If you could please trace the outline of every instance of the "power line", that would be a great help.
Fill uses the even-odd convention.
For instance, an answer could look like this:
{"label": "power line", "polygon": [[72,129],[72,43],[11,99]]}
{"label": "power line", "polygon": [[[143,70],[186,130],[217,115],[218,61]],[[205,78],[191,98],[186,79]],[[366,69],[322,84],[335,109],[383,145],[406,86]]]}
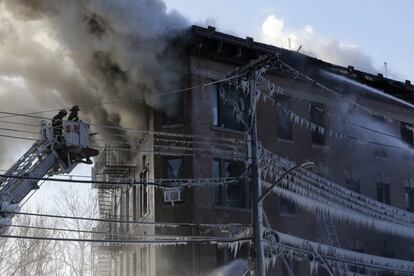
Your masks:
{"label": "power line", "polygon": [[144,237],[161,238],[169,238],[173,239],[182,240],[186,238],[203,239],[211,239],[213,240],[217,238],[216,236],[189,236],[167,235],[151,235],[147,234],[125,233],[119,232],[101,231],[91,230],[73,229],[53,227],[34,226],[30,225],[19,225],[11,224],[6,227],[17,228],[28,229],[43,230],[61,232],[81,233],[94,234],[100,234],[112,236],[116,237],[123,236],[135,237],[140,238]]}
{"label": "power line", "polygon": [[41,217],[78,220],[92,221],[103,222],[109,222],[113,223],[126,224],[145,225],[163,227],[205,227],[220,228],[243,227],[249,227],[249,225],[247,224],[230,223],[224,224],[216,224],[194,223],[180,223],[158,222],[137,221],[123,220],[118,220],[108,219],[94,218],[74,216],[54,215],[50,214],[46,214],[23,212],[14,212],[10,211],[0,210],[0,214],[1,213],[16,215],[21,215]]}
{"label": "power line", "polygon": [[[184,186],[196,186],[198,182],[213,183],[217,185],[231,184],[236,182],[238,178],[219,178],[183,179],[156,179],[151,181],[147,180],[125,179],[117,178],[119,179],[113,179],[109,181],[91,180],[81,180],[57,178],[38,177],[26,176],[13,175],[5,174],[0,174],[0,177],[6,178],[31,180],[42,181],[62,182],[67,183],[95,184],[121,186],[133,186],[138,185],[153,186],[165,188],[174,188]],[[171,183],[167,185],[162,183]]]}
{"label": "power line", "polygon": [[39,139],[24,137],[16,136],[8,135],[0,134],[0,137],[15,139],[27,140],[34,141],[38,141]]}
{"label": "power line", "polygon": [[51,237],[28,236],[24,235],[14,235],[0,234],[0,237],[6,238],[23,239],[41,240],[52,241],[57,241],[80,242],[100,243],[123,244],[146,244],[175,245],[180,244],[195,243],[199,242],[204,243],[232,243],[246,241],[250,241],[250,238],[236,238],[230,239],[226,238],[226,239],[221,238],[211,239],[186,239],[181,241],[179,240],[121,240],[99,239],[91,239],[73,238]]}
{"label": "power line", "polygon": [[[178,89],[161,92],[159,91],[155,91],[152,93],[156,93],[161,97],[169,96],[171,95],[193,90],[201,88],[223,82],[226,82],[239,77],[243,76],[245,74],[240,74],[240,75],[228,77],[222,79],[204,83],[199,85],[194,86],[181,89]],[[56,112],[62,109],[66,109],[69,107],[60,107],[62,108],[51,109],[42,111],[32,112],[24,114],[20,114],[9,112],[0,112],[0,113],[9,115],[7,116],[1,116],[0,119],[5,118],[20,116],[35,118],[51,119],[34,116],[35,114],[39,114],[52,112]],[[112,104],[122,102],[129,101],[127,102],[134,101],[139,101],[143,99],[140,97],[129,97],[128,99],[114,100],[105,102],[105,101],[94,104],[84,105],[80,105],[80,108],[87,108],[96,106]]]}

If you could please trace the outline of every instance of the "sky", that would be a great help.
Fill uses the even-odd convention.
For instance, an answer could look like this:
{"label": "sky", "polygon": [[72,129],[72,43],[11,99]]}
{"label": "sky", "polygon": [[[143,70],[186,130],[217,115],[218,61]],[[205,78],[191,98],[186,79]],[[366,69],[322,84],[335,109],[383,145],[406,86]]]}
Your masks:
{"label": "sky", "polygon": [[[376,71],[385,74],[384,62],[387,62],[388,76],[401,80],[409,79],[414,81],[414,56],[411,49],[414,42],[412,34],[414,1],[408,0],[389,1],[385,0],[366,0],[362,1],[354,0],[341,1],[321,0],[293,0],[277,1],[264,0],[246,1],[228,0],[224,1],[214,0],[204,1],[164,0],[169,10],[176,9],[193,23],[215,25],[218,30],[238,35],[242,37],[251,36],[257,41],[272,42],[263,38],[262,26],[271,15],[284,23],[283,32],[294,35],[307,29],[313,31],[313,40],[320,44],[336,41],[341,45],[356,47],[364,56],[369,58]],[[278,41],[280,46],[288,48],[288,38],[281,36],[287,39]],[[302,34],[299,38],[307,37]],[[297,43],[301,44],[300,38]]]}

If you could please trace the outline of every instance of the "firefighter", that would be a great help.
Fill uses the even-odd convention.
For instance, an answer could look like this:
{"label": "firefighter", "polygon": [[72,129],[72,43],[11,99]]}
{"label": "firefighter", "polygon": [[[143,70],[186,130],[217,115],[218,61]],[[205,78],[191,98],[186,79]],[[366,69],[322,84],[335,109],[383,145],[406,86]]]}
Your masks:
{"label": "firefighter", "polygon": [[52,118],[52,123],[53,133],[55,137],[60,137],[62,136],[63,126],[63,118],[67,115],[67,111],[63,109],[59,111],[59,113]]}
{"label": "firefighter", "polygon": [[80,110],[78,105],[75,105],[70,109],[71,113],[69,114],[68,121],[73,121],[78,122],[79,120],[78,113]]}

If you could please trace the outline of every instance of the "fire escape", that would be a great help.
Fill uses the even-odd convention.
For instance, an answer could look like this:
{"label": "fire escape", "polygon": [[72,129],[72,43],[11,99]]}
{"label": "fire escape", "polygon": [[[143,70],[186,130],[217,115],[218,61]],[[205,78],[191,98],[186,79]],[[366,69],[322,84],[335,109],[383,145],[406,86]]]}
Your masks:
{"label": "fire escape", "polygon": [[[93,180],[100,181],[111,181],[111,179],[120,179],[134,177],[136,167],[133,163],[133,153],[123,148],[106,145],[105,148],[99,156],[92,171]],[[112,222],[101,222],[97,225],[95,230],[106,234],[98,234],[94,237],[98,239],[108,240],[108,242],[95,244],[93,248],[94,260],[98,262],[94,267],[97,267],[97,276],[108,276],[112,275],[112,262],[119,249],[119,245],[110,242],[111,240],[120,239],[119,231],[119,225]],[[110,184],[94,184],[93,188],[98,190],[99,217],[102,219],[115,220],[121,219],[119,216],[119,195],[121,192],[121,187],[118,185]]]}

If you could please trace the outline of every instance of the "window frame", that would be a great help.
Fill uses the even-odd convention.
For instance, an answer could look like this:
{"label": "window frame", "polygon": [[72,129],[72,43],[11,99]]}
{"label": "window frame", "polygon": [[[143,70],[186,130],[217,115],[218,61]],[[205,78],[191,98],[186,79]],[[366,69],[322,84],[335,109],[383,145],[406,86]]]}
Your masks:
{"label": "window frame", "polygon": [[[232,130],[237,131],[243,131],[244,129],[242,122],[238,121],[236,116],[233,113],[234,107],[228,105],[221,95],[222,89],[226,93],[234,93],[232,100],[234,100],[238,102],[242,101],[241,93],[241,89],[236,89],[230,86],[226,87],[225,88],[223,84],[220,83],[211,85],[211,93],[210,97],[211,103],[210,107],[211,117],[211,123],[212,127]],[[224,119],[224,114],[228,114],[230,109],[232,109],[231,113],[234,115],[228,117],[232,119]],[[232,121],[232,124],[226,124],[227,121]]]}
{"label": "window frame", "polygon": [[[276,128],[277,138],[280,139],[288,141],[293,141],[293,124],[292,122],[284,110],[283,111],[281,107],[276,106]],[[282,107],[288,110],[292,109],[291,108],[291,97],[286,95],[278,95],[276,100],[278,104],[282,105]]]}
{"label": "window frame", "polygon": [[[215,188],[215,192],[214,205],[226,208],[249,209],[251,208],[250,197],[250,187],[248,182],[242,180],[235,184],[230,184],[220,185]],[[212,177],[226,177],[226,163],[232,163],[237,164],[243,167],[241,174],[246,169],[244,163],[225,159],[221,159],[215,158],[212,162]],[[243,198],[239,204],[235,203],[232,203],[231,199],[227,196],[229,187],[234,185],[239,185],[242,190]],[[217,165],[218,163],[218,174],[214,169]]]}
{"label": "window frame", "polygon": [[[310,106],[309,112],[310,114],[310,122],[314,124],[323,128],[325,128],[326,123],[324,113],[325,115],[325,109],[324,105],[320,103],[312,102]],[[325,145],[326,143],[326,135],[325,133],[321,133],[316,129],[312,130],[311,131],[311,139],[313,144],[320,145]]]}

